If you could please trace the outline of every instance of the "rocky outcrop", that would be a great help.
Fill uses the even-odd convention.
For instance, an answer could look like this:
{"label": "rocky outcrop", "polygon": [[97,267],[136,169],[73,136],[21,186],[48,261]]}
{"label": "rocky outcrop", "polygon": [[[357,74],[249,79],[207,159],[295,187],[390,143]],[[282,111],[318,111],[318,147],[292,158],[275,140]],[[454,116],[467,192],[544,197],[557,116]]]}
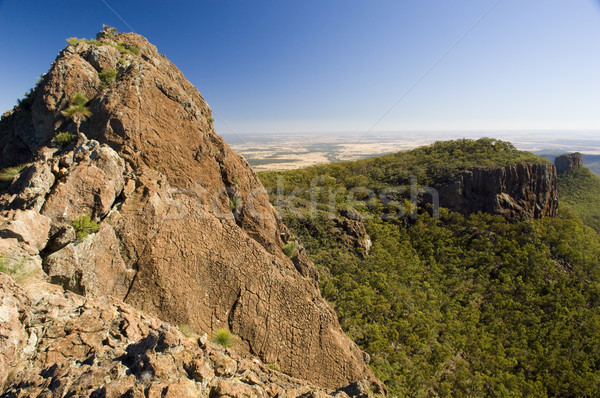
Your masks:
{"label": "rocky outcrop", "polygon": [[558,174],[562,174],[572,170],[579,167],[583,167],[583,157],[581,153],[578,152],[574,153],[570,153],[561,155],[556,157],[554,163]]}
{"label": "rocky outcrop", "polygon": [[[0,120],[0,167],[24,163],[28,164],[0,200],[0,207],[9,219],[15,211],[33,212],[48,222],[47,232],[28,238],[17,232],[10,239],[10,253],[20,250],[42,265],[50,280],[73,292],[95,298],[110,295],[172,324],[187,324],[203,334],[225,326],[240,337],[238,352],[245,357],[257,356],[267,363],[277,363],[282,371],[332,390],[356,381],[371,383],[375,390],[385,391],[364,362],[361,350],[342,333],[335,312],[320,296],[314,265],[302,254],[291,260],[281,250],[293,238],[268,200],[268,195],[245,160],[233,152],[213,130],[210,109],[198,91],[184,77],[182,73],[141,36],[121,33],[115,40],[105,37],[101,45],[80,42],[63,50],[27,101]],[[88,105],[93,115],[81,125],[77,139],[65,148],[52,146],[51,139],[58,131],[76,132],[76,125],[61,114],[74,93],[83,92],[90,100]],[[82,216],[88,216],[99,223],[99,229],[83,240],[78,239],[70,223]],[[102,83],[97,72],[115,66],[116,81]],[[139,54],[115,52],[119,40],[121,48],[138,47]]]}
{"label": "rocky outcrop", "polygon": [[335,217],[333,220],[336,226],[330,229],[330,233],[336,237],[341,242],[351,249],[355,250],[360,256],[368,256],[372,245],[371,239],[366,230],[364,223],[364,216],[354,209],[349,208],[340,211],[340,217]]}
{"label": "rocky outcrop", "polygon": [[0,396],[5,397],[27,397],[38,396],[53,397],[76,396],[103,397],[171,397],[175,398],[196,397],[334,397],[362,396],[353,384],[331,395],[309,383],[286,375],[261,362],[259,358],[240,356],[234,348],[224,348],[210,342],[206,335],[198,336],[184,327],[178,328],[137,310],[112,297],[92,299],[64,291],[58,286],[37,281],[21,287],[8,276],[0,272],[0,312],[2,319],[0,326]]}
{"label": "rocky outcrop", "polygon": [[558,200],[556,186],[556,171],[553,165],[547,164],[520,163],[496,168],[474,168],[460,173],[453,181],[443,184],[439,189],[439,196],[440,206],[466,214],[474,213],[479,211],[502,215],[508,219],[517,219],[551,217],[556,216],[557,212]]}

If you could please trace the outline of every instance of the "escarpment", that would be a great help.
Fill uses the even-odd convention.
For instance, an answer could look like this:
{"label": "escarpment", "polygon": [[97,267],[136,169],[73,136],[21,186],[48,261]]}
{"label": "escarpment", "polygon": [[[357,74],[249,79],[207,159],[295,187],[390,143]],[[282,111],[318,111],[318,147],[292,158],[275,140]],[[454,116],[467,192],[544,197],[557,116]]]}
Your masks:
{"label": "escarpment", "polygon": [[495,214],[499,214],[509,219],[553,217],[557,215],[558,200],[556,184],[556,170],[553,165],[542,163],[520,163],[501,167],[489,168],[473,168],[459,173],[456,178],[441,185],[439,189],[440,206],[466,214],[473,213],[480,211]]}
{"label": "escarpment", "polygon": [[[41,266],[51,281],[75,293],[97,298],[109,295],[174,325],[188,324],[199,334],[226,327],[241,338],[236,351],[245,356],[255,355],[287,373],[328,389],[336,389],[357,381],[368,383],[377,391],[385,391],[363,360],[363,352],[342,332],[335,313],[319,294],[316,269],[303,252],[292,261],[281,250],[293,238],[269,202],[267,193],[245,160],[233,152],[213,130],[211,112],[201,94],[188,82],[180,71],[147,40],[136,34],[120,34],[115,37],[100,35],[100,41],[77,41],[63,50],[28,98],[0,120],[0,167],[25,165],[0,200],[2,215],[2,256],[26,258]],[[76,93],[86,96],[91,116],[78,125],[62,114]],[[73,221],[86,217],[99,224],[86,237],[73,228]],[[51,140],[60,132],[72,132],[73,142],[58,145]],[[115,71],[112,79],[102,71]]]}

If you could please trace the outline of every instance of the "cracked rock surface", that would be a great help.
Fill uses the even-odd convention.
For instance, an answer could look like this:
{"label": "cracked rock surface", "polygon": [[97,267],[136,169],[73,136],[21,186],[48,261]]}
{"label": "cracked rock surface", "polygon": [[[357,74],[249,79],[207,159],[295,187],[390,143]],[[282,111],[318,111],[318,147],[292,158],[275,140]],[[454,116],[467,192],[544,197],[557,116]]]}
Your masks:
{"label": "cracked rock surface", "polygon": [[329,394],[308,382],[291,377],[272,369],[256,358],[247,358],[240,355],[234,349],[221,347],[194,335],[185,335],[177,328],[148,315],[112,297],[88,298],[64,290],[58,286],[38,281],[31,282],[22,287],[7,275],[0,273],[0,386],[5,386],[0,392],[1,397],[56,397],[73,396],[106,397],[126,396],[131,397],[326,397],[333,396],[341,398],[349,395],[341,390]]}

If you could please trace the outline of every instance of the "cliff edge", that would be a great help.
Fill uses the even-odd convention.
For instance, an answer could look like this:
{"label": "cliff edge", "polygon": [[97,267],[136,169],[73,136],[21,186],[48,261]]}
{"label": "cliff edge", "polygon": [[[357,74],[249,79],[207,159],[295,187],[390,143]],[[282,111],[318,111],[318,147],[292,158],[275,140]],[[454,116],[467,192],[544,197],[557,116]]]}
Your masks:
{"label": "cliff edge", "polygon": [[476,167],[463,171],[452,181],[439,187],[440,205],[449,209],[466,214],[474,213],[479,211],[501,215],[509,219],[519,219],[553,217],[557,215],[558,204],[556,168],[552,164],[523,162],[516,164],[493,168],[489,167]]}

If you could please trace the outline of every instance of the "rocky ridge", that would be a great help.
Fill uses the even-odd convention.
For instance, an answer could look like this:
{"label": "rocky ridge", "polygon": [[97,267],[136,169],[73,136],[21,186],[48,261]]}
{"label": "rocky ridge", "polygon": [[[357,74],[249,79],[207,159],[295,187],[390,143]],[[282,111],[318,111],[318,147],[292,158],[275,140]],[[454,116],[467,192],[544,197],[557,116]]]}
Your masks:
{"label": "rocky ridge", "polygon": [[[0,274],[0,313],[2,317],[0,347],[0,386],[6,386],[0,397],[25,397],[36,396],[53,397],[76,396],[103,397],[224,397],[349,397],[343,389],[330,394],[309,383],[286,375],[264,364],[257,358],[243,358],[235,350],[212,343],[206,334],[199,336],[183,333],[180,329],[142,312],[112,297],[88,298],[64,291],[61,287],[30,279],[22,288],[8,275]],[[345,389],[355,396],[367,396],[364,387],[357,383]]]}
{"label": "rocky ridge", "polygon": [[[366,366],[362,351],[343,334],[333,310],[319,294],[316,270],[301,248],[293,262],[281,250],[293,237],[268,201],[268,195],[245,160],[233,152],[213,130],[210,109],[200,94],[168,60],[143,37],[133,34],[120,34],[115,38],[101,34],[99,42],[78,41],[64,49],[29,97],[0,120],[0,167],[25,165],[0,198],[0,255],[38,271],[42,268],[50,281],[89,299],[102,299],[109,295],[173,325],[187,324],[200,335],[225,326],[240,337],[237,351],[241,357],[259,357],[263,362],[276,364],[283,372],[331,390],[359,381],[382,393],[385,389]],[[75,93],[85,94],[92,116],[79,127],[61,114]],[[71,223],[84,215],[99,223],[99,229],[84,239],[79,239]],[[65,147],[54,145],[51,140],[59,131],[71,131],[77,138]],[[116,71],[115,81],[102,81],[100,71]]]}

